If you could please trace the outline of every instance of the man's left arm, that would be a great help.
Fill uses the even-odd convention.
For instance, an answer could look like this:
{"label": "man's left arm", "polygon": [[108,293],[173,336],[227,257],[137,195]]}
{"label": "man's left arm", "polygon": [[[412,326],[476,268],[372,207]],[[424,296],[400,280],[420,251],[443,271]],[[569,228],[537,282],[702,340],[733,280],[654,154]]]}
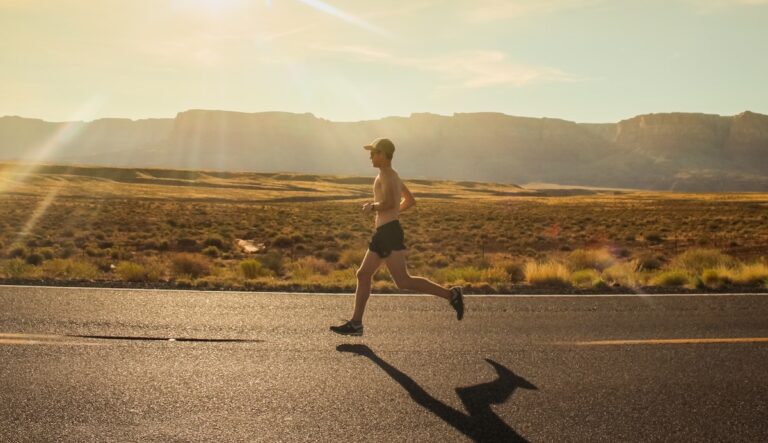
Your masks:
{"label": "man's left arm", "polygon": [[400,212],[404,211],[416,204],[416,201],[412,194],[405,184],[406,183],[401,183],[402,198],[400,205]]}

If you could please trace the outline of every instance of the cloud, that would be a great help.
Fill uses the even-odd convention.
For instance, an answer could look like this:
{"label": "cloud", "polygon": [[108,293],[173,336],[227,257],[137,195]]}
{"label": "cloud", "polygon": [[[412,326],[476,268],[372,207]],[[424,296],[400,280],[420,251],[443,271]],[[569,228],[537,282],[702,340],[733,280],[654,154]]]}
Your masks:
{"label": "cloud", "polygon": [[556,68],[533,66],[512,61],[502,51],[488,50],[479,50],[463,51],[459,53],[426,57],[404,57],[363,46],[347,45],[345,46],[314,46],[314,49],[327,52],[339,53],[354,57],[360,62],[379,63],[410,68],[422,71],[435,73],[443,81],[457,87],[471,88],[510,85],[519,87],[538,82],[553,81],[576,81],[577,78]]}
{"label": "cloud", "polygon": [[506,0],[476,0],[471,2],[471,6],[462,13],[470,22],[488,22],[518,18],[532,15],[547,14],[563,10],[576,9],[605,1],[606,0],[518,0],[514,1]]}

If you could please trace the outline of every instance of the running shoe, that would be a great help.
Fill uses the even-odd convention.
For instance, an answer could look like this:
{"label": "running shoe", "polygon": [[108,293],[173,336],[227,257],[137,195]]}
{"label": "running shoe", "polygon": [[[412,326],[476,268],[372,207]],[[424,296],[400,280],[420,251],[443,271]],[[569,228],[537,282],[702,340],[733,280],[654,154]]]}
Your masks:
{"label": "running shoe", "polygon": [[339,326],[331,326],[330,330],[336,333],[341,335],[358,336],[362,336],[364,328],[362,324],[355,324],[348,320],[347,322]]}
{"label": "running shoe", "polygon": [[463,319],[464,313],[464,298],[462,288],[458,286],[450,288],[452,296],[450,301],[450,305],[455,309],[457,316],[458,321]]}

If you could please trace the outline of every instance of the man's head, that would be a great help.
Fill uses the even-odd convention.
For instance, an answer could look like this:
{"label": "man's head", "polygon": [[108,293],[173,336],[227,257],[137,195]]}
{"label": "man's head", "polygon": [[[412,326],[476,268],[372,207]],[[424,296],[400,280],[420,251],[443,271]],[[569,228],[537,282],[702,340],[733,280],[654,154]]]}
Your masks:
{"label": "man's head", "polygon": [[379,167],[385,164],[391,163],[395,149],[395,147],[391,140],[384,138],[377,138],[369,144],[364,146],[364,149],[369,150],[372,162],[374,167]]}

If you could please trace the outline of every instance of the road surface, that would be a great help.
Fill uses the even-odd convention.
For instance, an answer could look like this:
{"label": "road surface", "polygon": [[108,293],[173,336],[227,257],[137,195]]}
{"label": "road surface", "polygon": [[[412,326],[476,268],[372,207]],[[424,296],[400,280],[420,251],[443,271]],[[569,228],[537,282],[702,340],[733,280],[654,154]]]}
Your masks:
{"label": "road surface", "polygon": [[373,296],[369,302],[363,338],[340,337],[327,329],[350,315],[354,296],[22,287],[0,287],[0,442],[91,441],[191,442],[312,441],[768,441],[768,295],[656,296],[560,296],[468,297],[466,318],[459,323],[445,301],[425,296]]}

